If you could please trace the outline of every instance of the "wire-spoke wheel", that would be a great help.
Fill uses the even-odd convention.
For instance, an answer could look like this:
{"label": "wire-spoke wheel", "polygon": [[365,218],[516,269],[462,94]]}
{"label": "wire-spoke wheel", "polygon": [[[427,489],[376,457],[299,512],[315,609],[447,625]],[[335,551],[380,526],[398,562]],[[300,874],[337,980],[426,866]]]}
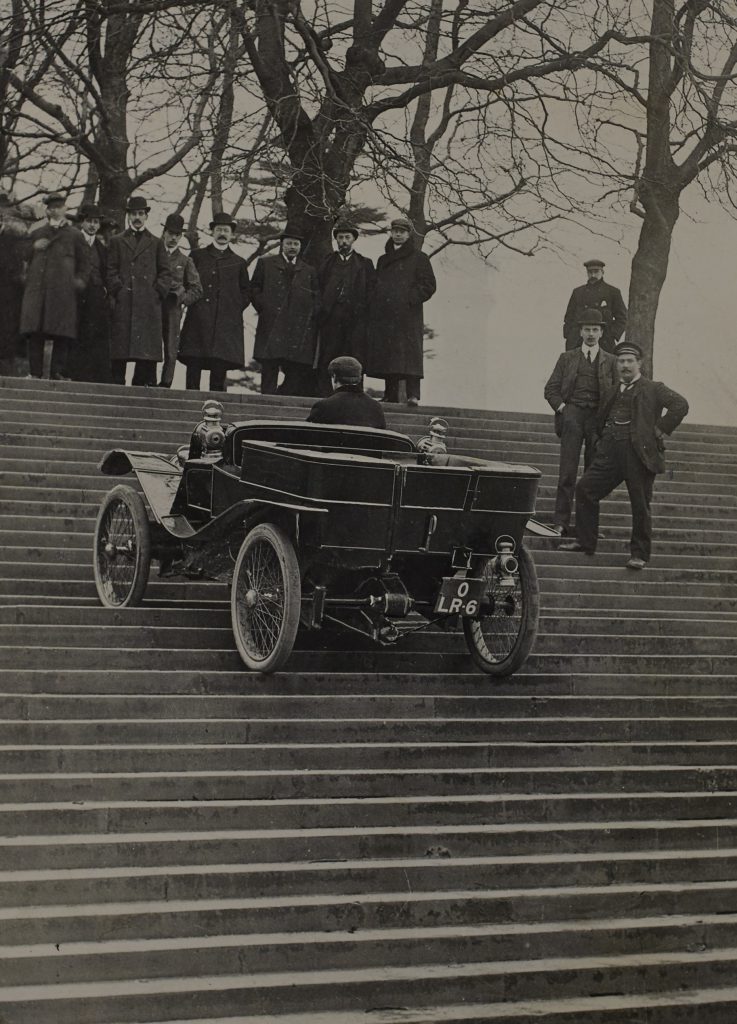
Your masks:
{"label": "wire-spoke wheel", "polygon": [[140,604],[148,581],[151,558],[151,532],[145,506],[141,495],[129,486],[118,485],[105,496],[98,514],[95,528],[93,565],[96,588],[101,603],[108,607],[126,607]]}
{"label": "wire-spoke wheel", "polygon": [[497,569],[494,558],[485,559],[474,574],[489,581],[479,617],[462,619],[466,642],[476,665],[485,673],[497,676],[509,676],[524,663],[532,648],[537,632],[539,613],[539,590],[536,572],[532,556],[521,546],[517,554],[518,570],[510,575]]}
{"label": "wire-spoke wheel", "polygon": [[260,524],[253,528],[244,539],[236,561],[231,592],[231,615],[233,632],[241,658],[250,669],[262,672],[273,672],[287,660],[293,648],[300,620],[301,592],[299,566],[292,542],[282,528],[269,524]]}

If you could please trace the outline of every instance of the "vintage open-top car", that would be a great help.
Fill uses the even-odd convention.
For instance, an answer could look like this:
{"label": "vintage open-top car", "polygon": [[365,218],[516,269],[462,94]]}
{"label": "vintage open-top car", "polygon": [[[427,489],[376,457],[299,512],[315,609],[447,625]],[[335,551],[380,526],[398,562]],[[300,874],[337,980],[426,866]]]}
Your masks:
{"label": "vintage open-top car", "polygon": [[432,453],[418,448],[410,438],[394,431],[274,420],[255,420],[222,427],[216,414],[197,426],[189,446],[175,456],[114,450],[104,456],[100,471],[116,477],[134,471],[149,507],[136,489],[120,484],[107,494],[99,511],[94,538],[94,574],[101,603],[116,608],[138,604],[143,597],[152,558],[158,562],[160,575],[231,581],[231,617],[236,646],[249,669],[268,673],[282,666],[292,651],[299,626],[312,630],[336,624],[388,645],[406,634],[435,624],[462,630],[476,666],[492,675],[510,675],[524,662],[534,642],[538,617],[538,586],[533,560],[521,541],[528,523],[534,532],[548,532],[532,521],[540,472],[535,468]]}

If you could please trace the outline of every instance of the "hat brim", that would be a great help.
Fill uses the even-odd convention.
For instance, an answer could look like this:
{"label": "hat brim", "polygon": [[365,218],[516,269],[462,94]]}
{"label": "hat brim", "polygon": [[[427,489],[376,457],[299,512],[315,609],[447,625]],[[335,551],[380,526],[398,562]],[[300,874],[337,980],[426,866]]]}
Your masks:
{"label": "hat brim", "polygon": [[216,227],[230,227],[234,231],[236,230],[237,226],[236,222],[232,221],[227,223],[211,221],[209,227],[211,231]]}

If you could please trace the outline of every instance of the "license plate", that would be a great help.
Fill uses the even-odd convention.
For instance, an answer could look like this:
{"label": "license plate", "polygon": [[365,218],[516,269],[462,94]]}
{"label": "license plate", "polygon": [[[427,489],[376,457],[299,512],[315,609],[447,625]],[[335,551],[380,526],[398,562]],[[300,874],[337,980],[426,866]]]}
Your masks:
{"label": "license plate", "polygon": [[442,579],[441,587],[435,602],[434,613],[439,614],[460,615],[470,617],[477,616],[486,591],[487,581],[483,579],[469,578],[448,577]]}

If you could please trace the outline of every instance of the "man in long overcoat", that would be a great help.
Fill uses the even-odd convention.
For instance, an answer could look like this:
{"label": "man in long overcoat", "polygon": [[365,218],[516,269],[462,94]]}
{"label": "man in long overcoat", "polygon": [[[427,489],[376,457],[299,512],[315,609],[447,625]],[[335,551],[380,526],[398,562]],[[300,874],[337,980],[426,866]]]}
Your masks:
{"label": "man in long overcoat", "polygon": [[192,260],[200,279],[203,294],[201,298],[190,306],[186,314],[180,342],[179,360],[187,365],[186,384],[187,389],[199,389],[202,370],[210,370],[210,391],[226,391],[226,371],[244,366],[244,339],[243,314],[250,301],[249,277],[246,262],[230,248],[236,225],[230,216],[222,212],[214,215],[210,225],[213,240],[212,245],[193,251]]}
{"label": "man in long overcoat", "polygon": [[199,275],[192,258],[180,250],[179,245],[184,229],[184,221],[180,214],[169,214],[165,220],[163,238],[172,278],[169,292],[162,305],[162,326],[164,345],[164,359],[159,386],[168,388],[172,385],[179,349],[182,314],[182,310],[191,306],[202,297],[203,291]]}
{"label": "man in long overcoat", "polygon": [[18,354],[19,332],[24,276],[24,254],[27,237],[27,228],[7,193],[0,192],[0,309],[3,313],[0,317],[0,375],[14,375],[16,359]]}
{"label": "man in long overcoat", "polygon": [[161,306],[170,288],[171,274],[163,242],[144,227],[150,210],[144,197],[130,197],[127,207],[128,228],[111,238],[108,257],[107,288],[112,301],[111,364],[114,384],[125,384],[127,361],[136,361],[132,385],[156,386],[156,363],[162,360],[162,321]]}
{"label": "man in long overcoat", "polygon": [[390,222],[391,236],[386,245],[386,249],[377,262],[376,285],[373,300],[366,371],[367,375],[385,378],[384,402],[399,402],[399,380],[406,380],[408,406],[416,406],[420,398],[420,382],[423,375],[423,303],[429,300],[436,291],[436,282],[430,261],[416,246],[411,222],[403,216]]}
{"label": "man in long overcoat", "polygon": [[602,316],[603,330],[601,346],[606,352],[613,352],[627,325],[627,309],[619,289],[603,280],[605,263],[599,259],[589,259],[584,264],[587,275],[587,282],[573,290],[564,315],[563,335],[566,341],[566,349],[571,350],[580,347],[579,318],[585,310],[598,309]]}
{"label": "man in long overcoat", "polygon": [[47,208],[47,222],[34,229],[30,235],[30,259],[26,273],[26,280],[21,312],[20,333],[28,338],[28,356],[31,376],[40,378],[43,373],[44,341],[48,338],[54,340],[49,378],[53,380],[66,380],[69,346],[77,338],[78,324],[78,295],[85,289],[90,273],[90,255],[80,231],[67,220],[65,198],[57,193],[51,193],[44,201]]}
{"label": "man in long overcoat", "polygon": [[593,459],[597,438],[597,413],[601,395],[619,380],[615,357],[601,348],[603,326],[601,313],[594,309],[583,313],[580,318],[580,336],[582,344],[578,349],[562,352],[544,389],[544,397],[555,413],[555,429],[561,443],[559,469],[553,527],[559,535],[565,535],[569,528],[575,487],[582,446],[584,450],[584,469],[588,468]]}
{"label": "man in long overcoat", "polygon": [[263,257],[257,262],[252,281],[252,303],[259,314],[253,357],[260,362],[262,371],[261,391],[265,394],[276,394],[279,370],[284,372],[284,381],[278,389],[280,393],[291,395],[315,395],[315,372],[317,319],[320,307],[318,276],[316,270],[300,258],[303,237],[297,228],[287,225],[281,237],[279,254]]}
{"label": "man in long overcoat", "polygon": [[321,394],[328,397],[331,393],[331,378],[328,367],[332,360],[341,356],[350,356],[363,363],[365,357],[366,328],[374,286],[375,270],[372,261],[353,250],[359,233],[355,226],[341,221],[333,229],[337,250],[330,253],[322,263],[318,271],[321,296],[321,305],[319,318],[318,365],[318,387]]}
{"label": "man in long overcoat", "polygon": [[112,383],[110,356],[110,318],[106,284],[107,270],[107,249],[99,237],[102,215],[98,205],[91,203],[83,203],[78,212],[77,221],[89,250],[91,270],[87,285],[78,297],[79,321],[77,342],[71,347],[69,362],[69,375],[73,380],[103,383]]}
{"label": "man in long overcoat", "polygon": [[688,412],[688,401],[662,383],[642,377],[643,352],[634,342],[625,341],[618,345],[615,353],[619,380],[602,395],[598,413],[598,430],[600,438],[594,459],[576,486],[576,540],[560,545],[560,550],[581,551],[592,556],[597,548],[600,501],[622,482],[626,483],[632,511],[629,569],[642,571],[651,555],[651,501],[655,476],[665,470],[665,448],[663,437],[671,434]]}

